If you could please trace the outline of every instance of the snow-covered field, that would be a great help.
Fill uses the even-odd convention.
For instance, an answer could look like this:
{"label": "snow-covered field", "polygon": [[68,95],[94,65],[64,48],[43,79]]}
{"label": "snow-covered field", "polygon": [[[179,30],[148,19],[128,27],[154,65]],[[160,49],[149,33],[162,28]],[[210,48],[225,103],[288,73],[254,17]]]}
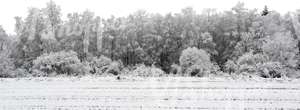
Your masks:
{"label": "snow-covered field", "polygon": [[149,79],[137,78],[128,80],[124,79],[119,81],[113,77],[103,78],[83,77],[85,78],[34,78],[12,79],[0,79],[0,110],[117,110],[121,109],[132,110],[154,110],[158,109],[163,110],[180,109],[188,110],[211,109],[226,109],[230,110],[235,109],[260,109],[265,110],[274,109],[278,110],[285,109],[300,109],[300,81],[282,81],[278,80],[258,81],[229,80],[219,79],[178,78],[147,78]]}

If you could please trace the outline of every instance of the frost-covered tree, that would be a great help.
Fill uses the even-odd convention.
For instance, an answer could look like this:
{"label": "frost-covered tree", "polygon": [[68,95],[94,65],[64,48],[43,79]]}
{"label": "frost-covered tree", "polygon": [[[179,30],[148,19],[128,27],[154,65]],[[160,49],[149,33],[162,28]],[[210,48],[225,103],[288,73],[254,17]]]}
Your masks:
{"label": "frost-covered tree", "polygon": [[54,33],[57,33],[54,31],[57,31],[58,26],[62,23],[61,16],[61,10],[60,6],[59,6],[52,0],[50,0],[47,4],[46,8],[42,9],[43,10],[48,23],[50,24],[51,31]]}
{"label": "frost-covered tree", "polygon": [[[137,11],[124,17],[113,17],[105,19],[95,16],[93,12],[87,11],[80,13],[75,12],[67,15],[67,19],[62,20],[61,8],[52,0],[46,4],[46,8],[30,8],[27,16],[23,19],[20,17],[16,17],[15,31],[17,38],[12,41],[16,44],[16,49],[10,49],[12,59],[17,68],[25,68],[28,70],[32,70],[33,61],[39,56],[52,53],[58,53],[61,51],[74,51],[81,62],[91,62],[90,59],[99,58],[103,55],[109,57],[112,61],[121,61],[124,66],[130,68],[137,64],[154,65],[160,68],[167,73],[175,70],[172,64],[181,66],[176,73],[180,70],[191,75],[205,71],[213,71],[218,70],[218,67],[225,71],[233,73],[247,72],[252,73],[275,69],[279,68],[270,68],[270,65],[277,65],[286,66],[283,68],[295,68],[295,62],[298,61],[300,30],[300,11],[283,16],[279,13],[275,11],[264,16],[255,9],[246,9],[244,3],[239,2],[230,10],[219,12],[213,9],[207,9],[198,14],[193,8],[189,7],[182,9],[180,13],[157,14],[149,13],[142,10]],[[256,65],[256,57],[265,56],[265,62],[259,62],[261,66]],[[191,57],[199,60],[191,61],[184,58]],[[210,63],[209,67],[205,67],[206,63]],[[189,53],[188,50],[196,50]],[[247,71],[254,67],[253,71]],[[193,62],[186,64],[183,62]],[[219,66],[210,66],[216,64]],[[291,38],[286,36],[293,36]]]}
{"label": "frost-covered tree", "polygon": [[7,38],[9,37],[6,33],[2,27],[1,25],[0,28],[0,77],[12,77],[13,75],[13,73],[12,73],[15,68],[14,69],[13,59],[10,57],[11,53],[11,52],[13,48],[10,47],[14,46],[11,44],[13,43],[11,39]]}
{"label": "frost-covered tree", "polygon": [[253,51],[255,53],[261,53],[262,51],[262,49],[261,48],[264,41],[264,39],[260,38],[258,34],[259,33],[251,32],[246,32],[241,34],[241,40],[238,42],[237,43],[234,49],[235,49],[233,53],[233,59],[237,59],[240,56],[248,52]]}
{"label": "frost-covered tree", "polygon": [[296,67],[297,61],[297,55],[299,50],[298,49],[297,44],[297,40],[296,40],[292,37],[290,33],[277,33],[273,35],[275,36],[270,36],[263,45],[262,47],[263,51],[263,53],[269,57],[271,61],[275,61],[279,62],[288,67]]}
{"label": "frost-covered tree", "polygon": [[269,13],[268,7],[265,5],[264,10],[263,10],[261,15],[264,16],[268,15]]}
{"label": "frost-covered tree", "polygon": [[45,48],[44,50],[43,45],[42,35],[46,26],[44,16],[41,10],[37,8],[31,8],[30,7],[28,16],[26,17],[24,22],[21,18],[16,17],[16,32],[18,36],[17,48],[16,49],[14,57],[15,59],[15,63],[17,67],[24,67],[28,70],[31,66],[33,58],[34,59],[38,56],[45,52]]}
{"label": "frost-covered tree", "polygon": [[[59,33],[60,42],[62,50],[72,50],[78,53],[79,59],[83,61],[86,61],[88,56],[99,56],[100,54],[99,50],[101,49],[102,51],[102,31],[100,31],[100,21],[101,21],[100,17],[95,17],[93,12],[87,10],[82,13],[72,13],[68,14],[67,18],[68,18],[66,22],[61,26],[60,35]],[[102,54],[104,53],[106,52],[102,52]]]}
{"label": "frost-covered tree", "polygon": [[198,38],[193,39],[194,43],[194,47],[195,46],[198,48],[200,48],[206,51],[211,55],[217,55],[217,51],[215,49],[216,44],[213,42],[213,38],[211,34],[208,32],[203,32],[205,33],[201,33],[200,36],[196,37]]}
{"label": "frost-covered tree", "polygon": [[190,47],[184,50],[183,50],[179,60],[180,61],[180,65],[184,74],[190,76],[194,76],[198,74],[202,74],[202,75],[206,73],[206,72],[210,72],[213,66],[212,62],[210,60],[210,55],[205,51],[201,49],[197,49],[196,47],[192,47],[191,49]]}

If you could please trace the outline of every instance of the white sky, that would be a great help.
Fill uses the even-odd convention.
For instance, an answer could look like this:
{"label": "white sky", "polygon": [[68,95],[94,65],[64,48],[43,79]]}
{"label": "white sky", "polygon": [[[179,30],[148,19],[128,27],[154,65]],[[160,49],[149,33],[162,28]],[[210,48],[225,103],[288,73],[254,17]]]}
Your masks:
{"label": "white sky", "polygon": [[[279,12],[284,13],[290,11],[295,11],[296,9],[300,9],[300,0],[54,0],[57,4],[61,6],[63,15],[66,16],[67,13],[74,12],[81,12],[87,9],[102,17],[109,17],[110,15],[121,16],[125,16],[138,10],[139,9],[143,9],[150,13],[159,13],[164,14],[170,12],[180,12],[181,9],[190,6],[194,8],[197,12],[201,12],[202,8],[215,8],[219,11],[231,9],[238,1],[244,2],[246,7],[251,9],[256,8],[261,10],[266,4],[270,10],[275,10]],[[50,0],[0,0],[0,12],[1,14],[0,19],[0,23],[9,34],[14,34],[14,23],[15,25],[14,16],[21,16],[24,18],[27,16],[28,7],[36,7],[41,8],[46,6],[46,2]]]}

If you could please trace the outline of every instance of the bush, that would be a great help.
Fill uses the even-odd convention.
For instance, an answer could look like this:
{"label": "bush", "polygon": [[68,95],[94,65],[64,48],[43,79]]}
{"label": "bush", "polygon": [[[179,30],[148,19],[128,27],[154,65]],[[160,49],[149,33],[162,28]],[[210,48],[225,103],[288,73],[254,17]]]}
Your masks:
{"label": "bush", "polygon": [[71,74],[76,76],[79,75],[84,75],[90,73],[91,68],[90,67],[88,64],[89,63],[75,63],[77,64],[72,64],[68,67],[70,71],[68,72],[71,73]]}
{"label": "bush", "polygon": [[180,61],[180,65],[182,69],[183,74],[186,76],[196,76],[194,75],[199,74],[203,75],[205,73],[210,73],[213,66],[212,62],[210,60],[210,55],[205,51],[204,50],[195,48],[196,47],[190,48],[190,47],[184,50],[183,50],[179,60]]}
{"label": "bush", "polygon": [[265,62],[267,63],[258,64],[258,72],[259,76],[266,78],[280,78],[286,75],[286,72],[283,65],[279,62]]}
{"label": "bush", "polygon": [[92,69],[92,72],[90,73],[102,74],[106,71],[104,70],[107,69],[110,64],[111,66],[112,60],[109,58],[104,56],[100,56],[99,58],[94,57],[88,62],[90,62],[89,64]]}
{"label": "bush", "polygon": [[300,71],[297,69],[287,69],[286,76],[290,78],[300,78]]}
{"label": "bush", "polygon": [[233,61],[232,60],[228,60],[225,64],[225,72],[228,72],[229,74],[234,73],[237,71],[238,67],[238,65]]}
{"label": "bush", "polygon": [[245,73],[255,74],[257,72],[258,68],[257,69],[257,64],[261,64],[268,61],[268,57],[262,54],[254,54],[251,52],[247,52],[249,53],[246,53],[238,58],[237,63],[238,66],[237,71],[238,73],[247,72]]}
{"label": "bush", "polygon": [[84,64],[81,63],[77,56],[77,53],[73,51],[63,51],[59,52],[53,53],[52,52],[48,54],[44,54],[38,57],[33,62],[33,70],[32,72],[33,76],[47,76],[51,74],[55,74],[53,75],[59,74],[76,75],[85,74],[89,72],[88,69],[89,71],[88,65]]}
{"label": "bush", "polygon": [[18,68],[14,70],[13,73],[13,77],[26,77],[30,75],[28,71],[26,69]]}
{"label": "bush", "polygon": [[109,73],[114,75],[118,75],[121,74],[121,71],[123,67],[121,62],[114,61],[109,65],[105,67],[108,68],[104,70],[106,70],[105,73]]}
{"label": "bush", "polygon": [[132,73],[134,76],[147,77],[159,77],[164,75],[164,71],[163,71],[160,69],[153,66],[149,67],[144,65],[145,64],[140,64],[142,65],[138,65],[136,68],[136,69],[133,70]]}
{"label": "bush", "polygon": [[215,62],[213,62],[211,68],[209,72],[212,74],[219,74],[221,71],[219,65]]}
{"label": "bush", "polygon": [[[238,65],[237,72],[240,73],[245,73],[248,75],[254,75],[259,76],[265,78],[280,78],[284,76],[286,76],[287,72],[285,71],[289,68],[287,68],[280,62],[276,61],[272,61],[267,55],[263,54],[254,54],[251,52],[246,53],[237,59],[237,64]],[[234,62],[228,62],[227,65],[228,65],[227,68],[233,68],[234,66]]]}
{"label": "bush", "polygon": [[188,69],[187,67],[186,73],[188,73],[188,75],[193,76],[197,76],[202,77],[206,74],[206,70],[205,72],[202,67],[198,65],[194,65],[190,66]]}
{"label": "bush", "polygon": [[176,75],[174,74],[178,75],[182,74],[182,71],[180,65],[174,64],[171,65],[170,73],[168,74],[173,74]]}

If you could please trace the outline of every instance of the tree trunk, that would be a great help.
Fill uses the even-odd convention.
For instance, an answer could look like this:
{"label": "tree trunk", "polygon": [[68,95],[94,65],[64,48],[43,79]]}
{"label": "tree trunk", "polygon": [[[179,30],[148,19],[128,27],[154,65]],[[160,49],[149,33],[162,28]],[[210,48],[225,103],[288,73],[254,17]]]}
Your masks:
{"label": "tree trunk", "polygon": [[96,43],[97,47],[97,54],[99,54],[102,50],[102,28],[100,26],[100,22],[97,26],[96,30],[97,32],[96,33],[97,45]]}
{"label": "tree trunk", "polygon": [[89,41],[89,28],[88,27],[90,26],[87,25],[84,30],[83,41],[83,47],[84,57],[84,61],[86,58],[88,53]]}

